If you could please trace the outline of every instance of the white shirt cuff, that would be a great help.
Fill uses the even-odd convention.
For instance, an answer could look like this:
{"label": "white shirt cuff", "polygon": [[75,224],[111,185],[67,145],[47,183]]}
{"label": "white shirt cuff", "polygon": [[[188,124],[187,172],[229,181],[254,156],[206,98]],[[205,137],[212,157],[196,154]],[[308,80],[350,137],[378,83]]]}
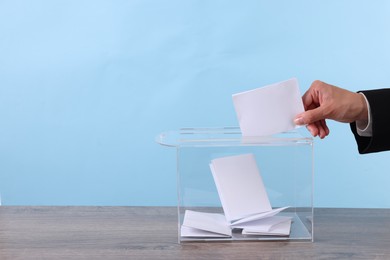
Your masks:
{"label": "white shirt cuff", "polygon": [[362,95],[363,95],[367,105],[368,116],[368,120],[360,120],[356,121],[356,129],[359,136],[367,137],[371,137],[372,135],[372,124],[370,107],[369,103],[367,99],[363,93],[358,93]]}

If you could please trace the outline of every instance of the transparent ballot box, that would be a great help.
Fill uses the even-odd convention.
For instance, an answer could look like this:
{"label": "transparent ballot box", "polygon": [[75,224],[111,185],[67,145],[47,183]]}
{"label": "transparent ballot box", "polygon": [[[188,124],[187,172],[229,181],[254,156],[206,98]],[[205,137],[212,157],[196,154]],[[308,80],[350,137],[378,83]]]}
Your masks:
{"label": "transparent ballot box", "polygon": [[177,155],[178,233],[179,242],[200,241],[300,241],[313,242],[313,138],[303,136],[297,132],[288,132],[266,137],[242,137],[239,127],[226,127],[224,128],[188,128],[161,133],[156,139],[159,144],[170,147],[176,148]]}

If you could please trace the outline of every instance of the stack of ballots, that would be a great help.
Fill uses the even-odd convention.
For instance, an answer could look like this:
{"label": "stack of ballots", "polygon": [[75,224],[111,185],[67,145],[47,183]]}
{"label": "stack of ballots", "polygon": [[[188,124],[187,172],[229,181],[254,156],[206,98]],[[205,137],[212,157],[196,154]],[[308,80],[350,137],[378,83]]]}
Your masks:
{"label": "stack of ballots", "polygon": [[288,207],[272,209],[255,158],[253,154],[244,154],[214,159],[210,162],[210,167],[217,189],[221,202],[224,214],[199,212],[186,210],[181,230],[181,236],[186,237],[228,237],[232,236],[232,229],[242,230],[242,234],[249,235],[275,235],[286,236],[290,234],[291,218],[284,216],[277,216],[275,215]]}
{"label": "stack of ballots", "polygon": [[[287,207],[272,209],[254,154],[248,153],[213,159],[210,163],[210,167],[222,206],[224,214],[200,212],[186,210],[181,228],[181,237],[231,237],[233,228],[244,235],[260,235],[289,236],[291,227],[291,217],[277,215]],[[243,137],[266,136],[291,130],[296,127],[293,122],[294,117],[304,110],[297,80],[294,78],[289,80],[233,95],[233,101]]]}

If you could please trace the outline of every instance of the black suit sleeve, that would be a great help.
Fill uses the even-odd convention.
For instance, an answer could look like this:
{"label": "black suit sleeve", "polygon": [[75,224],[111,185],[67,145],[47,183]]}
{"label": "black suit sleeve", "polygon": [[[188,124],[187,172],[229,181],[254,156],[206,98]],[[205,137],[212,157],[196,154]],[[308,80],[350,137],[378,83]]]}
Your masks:
{"label": "black suit sleeve", "polygon": [[372,125],[372,137],[363,137],[358,135],[356,129],[356,123],[351,123],[350,125],[358,146],[359,153],[363,154],[368,153],[379,152],[383,151],[390,150],[390,89],[379,89],[375,90],[361,91],[366,97],[370,105]]}

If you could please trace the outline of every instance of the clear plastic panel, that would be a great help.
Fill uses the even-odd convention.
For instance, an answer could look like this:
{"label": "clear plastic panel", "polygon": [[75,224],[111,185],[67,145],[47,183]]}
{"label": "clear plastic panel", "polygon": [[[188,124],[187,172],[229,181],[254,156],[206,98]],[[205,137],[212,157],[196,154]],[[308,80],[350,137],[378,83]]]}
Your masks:
{"label": "clear plastic panel", "polygon": [[[179,242],[192,241],[217,241],[254,240],[313,241],[313,142],[311,138],[302,136],[296,132],[283,133],[275,136],[242,138],[239,128],[231,127],[227,128],[189,128],[160,134],[157,138],[157,143],[177,148],[177,175]],[[293,220],[290,236],[263,236],[243,235],[238,232],[233,232],[233,236],[228,238],[181,237],[180,230],[185,210],[192,210],[206,212],[223,213],[219,197],[209,166],[211,159],[246,153],[254,154],[268,194],[272,207],[276,208],[290,206],[290,208],[279,214],[291,216]]]}

